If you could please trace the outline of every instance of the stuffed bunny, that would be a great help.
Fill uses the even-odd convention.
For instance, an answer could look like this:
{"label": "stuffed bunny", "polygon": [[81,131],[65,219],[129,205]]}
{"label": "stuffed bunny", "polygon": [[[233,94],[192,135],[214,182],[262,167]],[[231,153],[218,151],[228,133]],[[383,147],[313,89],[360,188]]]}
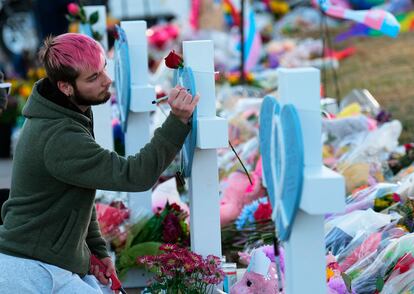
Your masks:
{"label": "stuffed bunny", "polygon": [[[237,282],[230,290],[230,294],[257,294],[261,293],[265,294],[284,293],[283,289],[284,269],[284,260],[283,258],[284,254],[283,249],[280,249],[280,258],[281,276],[279,280],[277,273],[274,255],[273,246],[265,246],[254,250],[250,258],[250,259],[248,268],[240,281]],[[240,256],[246,260],[250,257],[245,255]]]}

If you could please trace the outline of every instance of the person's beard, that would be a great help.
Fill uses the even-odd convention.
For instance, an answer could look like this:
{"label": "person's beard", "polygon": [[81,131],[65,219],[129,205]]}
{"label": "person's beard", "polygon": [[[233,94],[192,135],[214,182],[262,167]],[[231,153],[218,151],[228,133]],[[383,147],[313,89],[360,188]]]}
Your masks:
{"label": "person's beard", "polygon": [[104,104],[105,103],[110,99],[111,95],[109,92],[105,92],[105,94],[103,98],[101,99],[92,99],[89,97],[82,94],[81,94],[76,85],[72,85],[74,89],[74,95],[72,98],[74,102],[78,105],[84,106],[88,106]]}

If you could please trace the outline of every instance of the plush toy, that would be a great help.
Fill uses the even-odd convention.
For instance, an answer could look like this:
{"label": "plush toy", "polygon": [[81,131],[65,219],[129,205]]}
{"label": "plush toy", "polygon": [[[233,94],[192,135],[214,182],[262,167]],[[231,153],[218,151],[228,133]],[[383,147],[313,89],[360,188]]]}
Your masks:
{"label": "plush toy", "polygon": [[247,176],[245,173],[238,171],[231,174],[225,181],[221,183],[224,186],[223,191],[223,196],[220,203],[220,217],[222,226],[229,224],[237,218],[245,205],[257,199],[265,194],[265,191],[262,185],[262,168],[261,157],[257,163],[254,172],[250,174],[251,179],[253,184],[251,185]]}
{"label": "plush toy", "polygon": [[[283,281],[284,277],[283,273],[284,269],[283,254],[283,248],[280,253],[281,275],[280,279],[278,278],[274,256],[273,246],[264,246],[253,251],[249,261],[249,265],[241,280],[236,283],[230,290],[230,294],[256,294],[261,293],[265,294],[284,293],[283,288]],[[242,259],[249,259],[249,257],[245,255],[241,255]],[[281,285],[279,284],[279,280],[281,281]]]}
{"label": "plush toy", "polygon": [[181,201],[179,192],[177,191],[177,187],[176,183],[175,178],[172,178],[160,184],[156,187],[152,193],[152,209],[153,213],[157,213],[161,211],[166,206],[167,200],[171,204],[175,203],[179,205],[184,212],[190,213],[188,205]]}

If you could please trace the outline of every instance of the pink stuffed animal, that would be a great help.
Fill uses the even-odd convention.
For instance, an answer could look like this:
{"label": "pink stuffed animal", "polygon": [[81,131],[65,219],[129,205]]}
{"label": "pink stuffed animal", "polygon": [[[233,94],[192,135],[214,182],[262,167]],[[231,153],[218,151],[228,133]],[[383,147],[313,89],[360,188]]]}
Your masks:
{"label": "pink stuffed animal", "polygon": [[223,194],[220,204],[220,211],[221,225],[223,226],[228,224],[235,220],[240,214],[244,206],[245,205],[259,198],[265,194],[265,191],[262,185],[262,168],[261,157],[257,163],[254,171],[250,175],[253,185],[251,185],[247,176],[245,173],[238,171],[231,174],[221,185],[224,185]]}
{"label": "pink stuffed animal", "polygon": [[[284,293],[282,287],[279,287],[279,283],[277,275],[276,266],[274,262],[273,246],[264,246],[253,251],[248,268],[241,280],[236,283],[230,290],[230,294],[258,294],[260,293],[265,294]],[[280,279],[282,282],[282,286],[284,277],[283,273],[284,269],[283,250],[281,249],[280,255],[281,271],[281,275]],[[244,254],[243,258],[247,258]]]}

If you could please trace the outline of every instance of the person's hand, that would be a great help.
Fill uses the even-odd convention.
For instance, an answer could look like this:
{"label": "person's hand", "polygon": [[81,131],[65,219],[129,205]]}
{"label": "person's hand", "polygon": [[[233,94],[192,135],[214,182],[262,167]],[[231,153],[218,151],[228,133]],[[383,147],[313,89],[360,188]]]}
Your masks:
{"label": "person's hand", "polygon": [[116,271],[114,266],[110,257],[106,257],[99,260],[104,264],[106,268],[106,272],[100,272],[99,270],[99,266],[97,265],[91,265],[90,272],[97,278],[99,282],[105,285],[108,285],[109,281],[109,277],[113,274],[117,275],[116,274]]}
{"label": "person's hand", "polygon": [[185,124],[187,124],[199,100],[199,95],[195,95],[193,99],[192,95],[186,91],[186,89],[180,86],[177,86],[171,90],[169,94],[168,102],[171,108],[172,113],[177,117]]}

